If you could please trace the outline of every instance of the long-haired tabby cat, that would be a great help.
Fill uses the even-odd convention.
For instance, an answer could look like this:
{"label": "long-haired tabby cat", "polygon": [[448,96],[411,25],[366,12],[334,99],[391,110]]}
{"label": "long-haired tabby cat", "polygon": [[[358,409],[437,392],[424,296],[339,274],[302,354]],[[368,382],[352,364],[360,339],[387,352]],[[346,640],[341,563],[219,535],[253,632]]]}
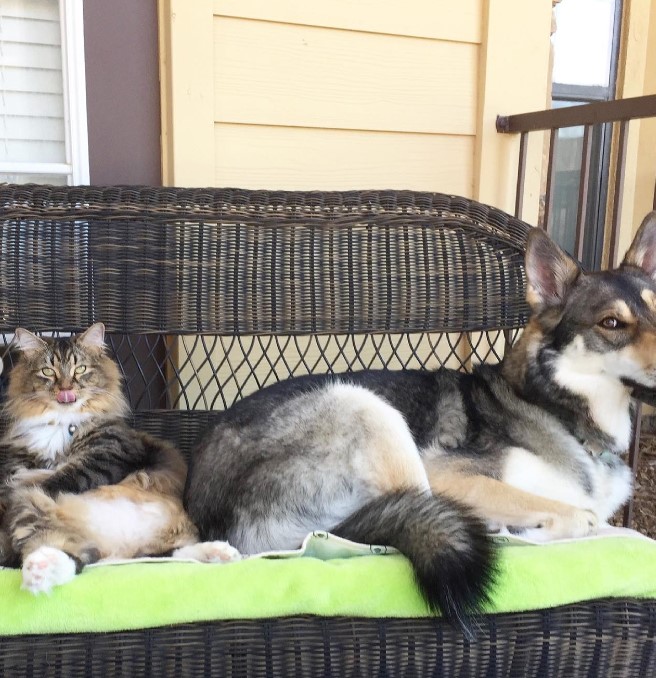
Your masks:
{"label": "long-haired tabby cat", "polygon": [[186,464],[180,452],[171,445],[148,434],[131,429],[126,422],[129,407],[123,394],[118,367],[105,350],[103,323],[96,323],[80,335],[69,338],[43,339],[24,329],[16,329],[13,345],[17,352],[17,362],[9,374],[4,412],[8,429],[0,443],[0,564],[22,565],[22,587],[36,594],[71,580],[85,565],[104,558],[124,558],[163,554],[214,562],[237,560],[239,553],[225,542],[198,543],[197,530],[183,510],[181,499],[186,476]]}

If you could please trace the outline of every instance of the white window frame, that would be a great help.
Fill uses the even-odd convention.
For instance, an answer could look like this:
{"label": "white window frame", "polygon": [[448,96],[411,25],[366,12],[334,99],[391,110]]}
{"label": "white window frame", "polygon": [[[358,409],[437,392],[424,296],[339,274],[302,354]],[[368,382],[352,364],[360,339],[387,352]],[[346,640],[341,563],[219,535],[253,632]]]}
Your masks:
{"label": "white window frame", "polygon": [[58,0],[60,20],[62,61],[66,163],[8,162],[0,161],[0,174],[12,174],[65,176],[69,185],[86,184],[90,182],[86,96],[83,12],[83,0]]}

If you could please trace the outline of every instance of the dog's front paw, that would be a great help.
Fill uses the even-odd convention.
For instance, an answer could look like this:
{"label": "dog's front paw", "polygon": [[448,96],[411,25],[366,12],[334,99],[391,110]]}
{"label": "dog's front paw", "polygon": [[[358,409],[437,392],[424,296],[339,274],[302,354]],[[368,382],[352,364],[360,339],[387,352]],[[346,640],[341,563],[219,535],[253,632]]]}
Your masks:
{"label": "dog's front paw", "polygon": [[72,580],[76,573],[76,565],[72,558],[62,551],[58,549],[46,546],[41,546],[26,557],[23,562],[22,571],[22,583],[21,588],[29,591],[34,594],[50,592],[54,586],[62,585]]}
{"label": "dog's front paw", "polygon": [[548,534],[550,539],[561,539],[585,537],[596,533],[598,528],[598,520],[596,514],[591,511],[582,509],[573,508],[568,514],[554,515],[545,521],[542,527]]}
{"label": "dog's front paw", "polygon": [[238,550],[231,546],[228,542],[222,541],[211,541],[209,542],[201,542],[193,544],[176,549],[173,553],[173,558],[184,559],[191,559],[207,563],[224,563],[235,562],[241,560],[241,555]]}
{"label": "dog's front paw", "polygon": [[591,511],[572,507],[569,511],[561,513],[551,513],[542,517],[536,525],[526,525],[521,527],[513,526],[506,526],[512,534],[516,534],[530,541],[545,542],[562,539],[568,539],[585,537],[596,533],[598,526],[597,516]]}

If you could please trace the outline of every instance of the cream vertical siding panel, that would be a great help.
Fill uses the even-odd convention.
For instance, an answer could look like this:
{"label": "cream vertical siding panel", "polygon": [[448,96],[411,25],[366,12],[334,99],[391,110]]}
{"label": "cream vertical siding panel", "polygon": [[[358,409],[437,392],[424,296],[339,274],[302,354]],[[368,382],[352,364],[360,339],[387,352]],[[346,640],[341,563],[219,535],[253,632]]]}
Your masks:
{"label": "cream vertical siding panel", "polygon": [[368,189],[384,188],[438,191],[463,195],[471,195],[472,184],[474,137],[424,134],[392,133],[249,125],[237,125],[217,123],[215,139],[215,174],[211,181],[216,185],[230,185],[245,188],[342,190],[355,188]]}
{"label": "cream vertical siding panel", "polygon": [[[500,135],[496,130],[497,115],[507,115],[549,108],[548,96],[550,79],[550,40],[552,0],[503,0],[484,4],[483,27],[478,89],[478,118],[476,142],[473,197],[484,203],[490,204],[514,214],[520,135]],[[520,218],[536,225],[539,211],[544,133],[537,132],[530,135],[527,154],[523,210]],[[473,333],[469,338],[481,356],[492,349],[486,336]],[[502,340],[493,344],[497,352],[502,351]]]}
{"label": "cream vertical siding panel", "polygon": [[214,0],[214,13],[219,15],[364,31],[440,39],[445,40],[477,43],[481,40],[482,0],[406,0],[402,2],[395,0],[333,0],[326,1],[308,0]]}
{"label": "cream vertical siding panel", "polygon": [[474,135],[476,130],[476,94],[478,55],[477,45],[266,22],[216,17],[214,21],[215,64],[214,71],[215,121],[330,128]]}
{"label": "cream vertical siding panel", "polygon": [[[549,108],[548,96],[550,77],[549,61],[552,0],[492,0],[484,4],[483,34],[481,51],[480,78],[478,86],[478,118],[476,142],[475,177],[474,197],[513,214],[514,210],[519,144],[519,135],[505,135],[497,133],[495,125],[497,115],[510,115]],[[522,217],[530,223],[537,223],[539,203],[542,156],[541,134],[533,132],[527,162],[526,190]]]}
{"label": "cream vertical siding panel", "polygon": [[[643,218],[652,208],[654,196],[656,167],[656,118],[630,121],[628,128],[624,180],[618,249],[616,256],[621,259],[630,245],[634,235]],[[656,7],[653,2],[638,1],[629,3],[624,10],[623,42],[621,52],[617,98],[627,98],[656,93]],[[610,228],[612,213],[609,209],[607,216],[607,235]],[[615,162],[617,142],[616,138],[611,161]]]}
{"label": "cream vertical siding panel", "polygon": [[[634,221],[640,220],[654,205],[656,186],[656,159],[654,149],[656,149],[656,118],[640,121],[640,126],[636,178],[636,185],[634,215]],[[656,7],[652,2],[649,20],[649,31],[647,39],[647,54],[644,79],[643,94],[656,94]]]}
{"label": "cream vertical siding panel", "polygon": [[213,23],[212,4],[207,0],[160,0],[159,9],[161,50],[160,54],[162,106],[163,174],[165,183],[183,186],[203,186],[211,182],[214,171],[213,135],[214,130]]}

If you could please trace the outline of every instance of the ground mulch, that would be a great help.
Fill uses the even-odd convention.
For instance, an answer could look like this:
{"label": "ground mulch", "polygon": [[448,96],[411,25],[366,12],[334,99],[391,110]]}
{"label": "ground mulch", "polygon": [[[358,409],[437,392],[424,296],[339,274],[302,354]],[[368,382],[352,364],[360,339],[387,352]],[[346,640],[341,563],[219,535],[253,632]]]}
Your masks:
{"label": "ground mulch", "polygon": [[631,527],[652,538],[656,539],[656,434],[650,433],[641,435],[639,465],[634,490],[634,517]]}

